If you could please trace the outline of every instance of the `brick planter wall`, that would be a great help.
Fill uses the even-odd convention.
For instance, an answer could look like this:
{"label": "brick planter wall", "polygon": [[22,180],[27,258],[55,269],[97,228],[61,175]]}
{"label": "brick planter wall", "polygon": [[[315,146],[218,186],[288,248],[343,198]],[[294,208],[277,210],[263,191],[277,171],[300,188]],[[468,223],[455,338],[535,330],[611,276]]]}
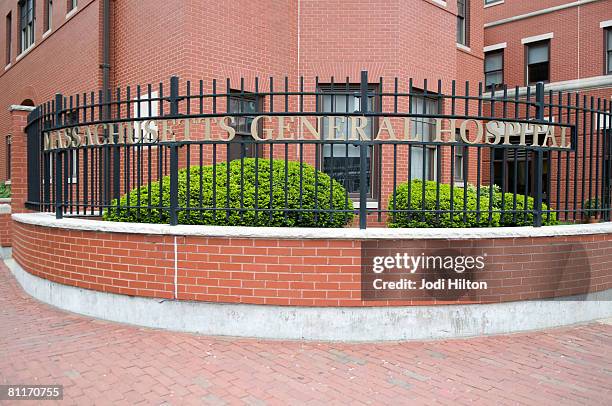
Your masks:
{"label": "brick planter wall", "polygon": [[4,213],[0,212],[0,247],[11,247],[11,216],[10,212],[8,213]]}
{"label": "brick planter wall", "polygon": [[[336,239],[215,238],[192,236],[154,235],[74,230],[34,225],[15,220],[13,256],[27,272],[58,283],[90,289],[128,295],[173,299],[177,290],[177,299],[215,302],[307,306],[375,306],[450,303],[432,300],[365,302],[361,300],[360,281],[361,241]],[[612,234],[603,234],[549,237],[448,240],[405,240],[404,250],[417,256],[426,249],[477,247],[486,251],[490,285],[486,295],[471,294],[471,302],[500,302],[570,295],[612,289]],[[175,263],[177,284],[175,288]]]}

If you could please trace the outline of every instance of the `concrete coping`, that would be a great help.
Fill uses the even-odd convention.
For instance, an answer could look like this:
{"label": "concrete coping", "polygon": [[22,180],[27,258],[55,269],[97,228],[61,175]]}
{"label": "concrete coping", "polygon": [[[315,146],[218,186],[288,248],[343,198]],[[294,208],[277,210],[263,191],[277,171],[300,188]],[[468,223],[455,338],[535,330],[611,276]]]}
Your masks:
{"label": "concrete coping", "polygon": [[0,198],[0,204],[10,204],[11,202],[11,198]]}
{"label": "concrete coping", "polygon": [[30,112],[34,110],[36,108],[32,106],[16,105],[10,105],[9,107],[9,111],[23,111]]}
{"label": "concrete coping", "polygon": [[33,225],[71,230],[134,234],[236,238],[306,239],[358,240],[399,239],[449,239],[454,240],[477,239],[568,236],[603,234],[612,233],[612,222],[593,224],[584,224],[536,227],[460,228],[406,228],[402,229],[382,228],[371,228],[364,230],[353,228],[339,228],[335,229],[317,228],[250,227],[225,226],[183,225],[173,226],[162,224],[111,222],[79,218],[56,219],[52,213],[16,213],[11,216],[16,222]]}
{"label": "concrete coping", "polygon": [[3,214],[11,214],[11,206],[8,204],[0,204],[0,215]]}

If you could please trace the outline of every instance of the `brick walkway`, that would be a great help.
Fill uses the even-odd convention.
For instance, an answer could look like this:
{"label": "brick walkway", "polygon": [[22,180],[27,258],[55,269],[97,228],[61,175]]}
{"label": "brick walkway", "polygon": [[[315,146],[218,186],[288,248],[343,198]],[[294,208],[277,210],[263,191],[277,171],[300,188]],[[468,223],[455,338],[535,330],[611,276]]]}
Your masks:
{"label": "brick walkway", "polygon": [[459,340],[374,344],[336,344],[216,338],[146,329],[102,321],[67,313],[38,302],[24,293],[4,265],[0,261],[0,383],[65,384],[65,404],[237,404],[270,405],[303,404],[479,404],[595,405],[612,404],[612,325],[601,323],[534,333]]}

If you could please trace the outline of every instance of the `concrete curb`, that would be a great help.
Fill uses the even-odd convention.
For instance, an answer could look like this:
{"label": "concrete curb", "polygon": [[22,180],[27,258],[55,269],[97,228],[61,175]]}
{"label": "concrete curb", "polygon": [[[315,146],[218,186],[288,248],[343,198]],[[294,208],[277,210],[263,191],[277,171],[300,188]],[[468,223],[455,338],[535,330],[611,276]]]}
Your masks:
{"label": "concrete curb", "polygon": [[12,258],[12,247],[0,247],[0,259],[7,259]]}
{"label": "concrete curb", "polygon": [[0,214],[11,214],[11,206],[8,204],[0,204]]}
{"label": "concrete curb", "polygon": [[150,298],[132,297],[83,289],[55,283],[29,274],[13,258],[4,261],[24,290],[36,299],[62,309],[92,317],[147,327],[222,336],[255,337],[269,339],[294,339],[336,341],[375,341],[443,339],[509,333],[557,327],[612,317],[612,289],[602,292],[554,300],[527,301],[480,305],[381,307],[300,307],[155,300]]}

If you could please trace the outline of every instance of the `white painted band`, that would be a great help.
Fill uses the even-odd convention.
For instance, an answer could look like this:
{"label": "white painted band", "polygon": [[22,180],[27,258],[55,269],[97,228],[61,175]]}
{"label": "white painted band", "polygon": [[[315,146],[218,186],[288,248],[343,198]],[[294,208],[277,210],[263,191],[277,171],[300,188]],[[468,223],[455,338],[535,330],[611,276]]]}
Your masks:
{"label": "white painted band", "polygon": [[524,38],[521,39],[521,43],[524,44],[546,40],[554,38],[554,32],[549,32],[551,33],[547,33],[528,37]]}
{"label": "white painted band", "polygon": [[373,341],[441,339],[509,333],[562,326],[612,317],[612,289],[592,294],[553,300],[522,301],[490,304],[384,307],[305,307],[194,302],[133,297],[90,290],[59,284],[31,275],[11,258],[5,262],[24,290],[36,299],[65,310],[97,318],[147,327],[220,336],[256,337],[270,339],[293,339],[343,341]]}
{"label": "white painted band", "polygon": [[488,3],[488,5],[485,1],[484,7],[485,9],[491,7],[505,3],[504,2],[504,0],[500,0],[492,3]]}
{"label": "white painted band", "polygon": [[9,107],[9,111],[27,111],[29,112],[34,110],[36,108],[31,106],[17,105],[10,105]]}
{"label": "white painted band", "polygon": [[0,204],[0,214],[11,214],[11,206],[8,204]]}
{"label": "white painted band", "polygon": [[603,28],[612,27],[612,20],[608,20],[600,22],[600,28]]}
{"label": "white painted band", "polygon": [[483,52],[488,52],[496,50],[503,49],[507,47],[507,42],[503,42],[503,43],[494,44],[486,46],[483,48]]}
{"label": "white painted band", "polygon": [[607,234],[612,233],[612,222],[593,224],[585,224],[533,227],[457,228],[371,228],[363,230],[355,228],[301,228],[267,227],[215,226],[191,225],[177,225],[113,222],[74,218],[56,219],[52,213],[17,213],[12,215],[13,220],[21,223],[47,227],[74,230],[137,234],[243,238],[296,239],[339,239],[360,240],[383,239],[455,239],[459,240],[476,239],[538,237]]}

